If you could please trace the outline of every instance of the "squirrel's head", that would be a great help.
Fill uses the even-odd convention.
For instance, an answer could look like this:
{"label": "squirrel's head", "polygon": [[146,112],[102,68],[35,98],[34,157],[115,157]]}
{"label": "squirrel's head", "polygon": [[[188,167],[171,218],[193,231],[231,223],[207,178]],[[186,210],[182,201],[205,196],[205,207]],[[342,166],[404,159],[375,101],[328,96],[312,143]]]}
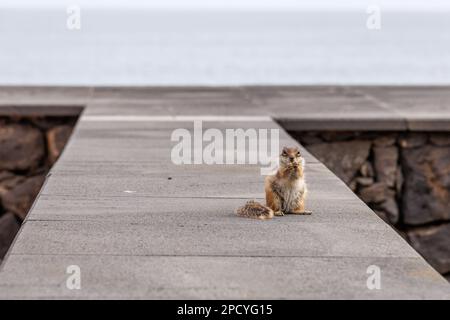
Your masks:
{"label": "squirrel's head", "polygon": [[280,166],[286,168],[292,168],[296,169],[301,168],[303,167],[304,161],[303,157],[301,156],[300,149],[297,147],[284,147],[282,150],[280,157]]}

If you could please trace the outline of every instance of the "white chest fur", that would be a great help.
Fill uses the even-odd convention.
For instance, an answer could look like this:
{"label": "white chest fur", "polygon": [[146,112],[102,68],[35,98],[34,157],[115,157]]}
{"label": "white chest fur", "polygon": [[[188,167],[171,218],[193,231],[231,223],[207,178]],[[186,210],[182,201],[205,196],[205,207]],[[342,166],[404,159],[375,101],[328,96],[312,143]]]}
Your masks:
{"label": "white chest fur", "polygon": [[283,188],[283,197],[284,201],[282,211],[288,212],[295,208],[297,204],[298,198],[302,196],[306,190],[306,186],[304,178],[300,178],[293,181],[288,180],[284,183]]}

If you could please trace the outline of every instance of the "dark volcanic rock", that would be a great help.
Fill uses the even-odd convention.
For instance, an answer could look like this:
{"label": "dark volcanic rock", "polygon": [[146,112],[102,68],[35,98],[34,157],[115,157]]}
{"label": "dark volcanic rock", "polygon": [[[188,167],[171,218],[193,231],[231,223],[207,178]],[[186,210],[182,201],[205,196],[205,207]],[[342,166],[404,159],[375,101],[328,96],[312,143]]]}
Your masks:
{"label": "dark volcanic rock", "polygon": [[404,176],[402,207],[403,208],[404,220],[406,224],[416,225],[435,221],[450,220],[450,148],[435,147],[428,145],[420,148],[410,149],[404,149],[402,152],[402,160]]}
{"label": "dark volcanic rock", "polygon": [[374,177],[374,170],[372,165],[371,162],[367,161],[361,166],[360,171],[361,175],[364,177]]}
{"label": "dark volcanic rock", "polygon": [[320,134],[323,140],[331,142],[342,141],[352,139],[352,141],[354,141],[353,139],[357,137],[360,133],[358,132],[348,131],[350,132],[342,131],[325,131]]}
{"label": "dark volcanic rock", "polygon": [[77,117],[58,117],[38,116],[35,116],[31,117],[25,119],[29,121],[33,124],[33,125],[44,131],[46,131],[52,128],[53,127],[55,127],[63,125],[67,125],[74,126],[74,125],[76,121]]}
{"label": "dark volcanic rock", "polygon": [[374,183],[374,179],[371,177],[359,177],[355,179],[358,186],[365,187],[372,185]]}
{"label": "dark volcanic rock", "polygon": [[61,125],[63,126],[58,126],[51,129],[46,133],[47,137],[48,155],[49,159],[52,164],[57,160],[60,155],[72,132],[72,127],[67,125]]}
{"label": "dark volcanic rock", "polygon": [[4,180],[6,180],[14,177],[14,173],[7,171],[0,171],[0,182]]}
{"label": "dark volcanic rock", "polygon": [[0,169],[11,170],[28,170],[37,167],[40,163],[45,154],[45,145],[43,137],[39,130],[28,125],[10,124],[8,125],[0,126]]}
{"label": "dark volcanic rock", "polygon": [[390,187],[394,187],[395,185],[397,169],[398,155],[398,149],[394,146],[389,147],[377,147],[373,148],[374,154],[374,163],[377,179],[377,181],[386,183]]}
{"label": "dark volcanic rock", "polygon": [[297,137],[300,139],[301,144],[305,145],[309,145],[314,144],[323,143],[323,141],[319,136],[315,135],[301,135]]}
{"label": "dark volcanic rock", "polygon": [[[45,179],[45,173],[48,169],[48,164],[53,163],[60,154],[72,130],[72,126],[66,124],[74,124],[74,118],[69,121],[65,118],[41,117],[24,118],[20,117],[0,118],[0,262],[5,254],[20,227],[20,221],[24,219],[35,199]],[[49,161],[46,161],[47,151]],[[46,135],[42,134],[47,130]]]}
{"label": "dark volcanic rock", "polygon": [[401,168],[402,167],[397,167],[396,178],[395,189],[397,193],[397,194],[401,195],[402,193],[403,183],[404,179],[403,178],[403,174]]}
{"label": "dark volcanic rock", "polygon": [[12,213],[7,213],[0,216],[0,259],[3,259],[7,251],[20,227],[20,224],[16,218]]}
{"label": "dark volcanic rock", "polygon": [[326,143],[318,144],[309,146],[308,150],[347,184],[351,181],[368,157],[371,145],[371,142],[366,140],[355,140],[353,141]]}
{"label": "dark volcanic rock", "polygon": [[13,188],[9,190],[4,190],[0,192],[0,196],[3,207],[7,210],[17,215],[21,219],[23,220],[28,212],[35,198],[39,192],[43,183],[45,180],[45,176],[36,176],[28,178],[23,182],[19,184]]}
{"label": "dark volcanic rock", "polygon": [[364,202],[369,203],[380,203],[386,200],[387,198],[387,186],[383,183],[379,183],[379,182],[372,185],[361,189],[358,194],[359,196]]}
{"label": "dark volcanic rock", "polygon": [[397,224],[399,220],[399,210],[395,195],[395,192],[391,190],[387,190],[386,195],[386,200],[380,204],[379,203],[379,208],[384,211],[389,222],[389,223],[393,224]]}
{"label": "dark volcanic rock", "polygon": [[450,146],[450,133],[433,133],[431,134],[430,135],[430,142],[435,145],[440,146]]}
{"label": "dark volcanic rock", "polygon": [[5,192],[5,191],[13,188],[17,185],[23,182],[23,181],[27,178],[23,176],[19,176],[7,171],[3,171],[1,172],[0,173],[0,193]]}
{"label": "dark volcanic rock", "polygon": [[400,138],[399,143],[402,148],[414,148],[422,146],[427,142],[427,135],[422,133],[410,133]]}
{"label": "dark volcanic rock", "polygon": [[383,135],[374,139],[373,142],[376,147],[382,147],[393,146],[396,142],[396,136],[395,134],[392,134],[388,135]]}
{"label": "dark volcanic rock", "polygon": [[356,179],[353,179],[348,185],[349,188],[354,192],[356,192],[358,184],[357,183]]}
{"label": "dark volcanic rock", "polygon": [[408,236],[411,244],[429,263],[441,273],[446,273],[450,272],[450,224],[446,224],[439,226],[426,228],[409,232]]}

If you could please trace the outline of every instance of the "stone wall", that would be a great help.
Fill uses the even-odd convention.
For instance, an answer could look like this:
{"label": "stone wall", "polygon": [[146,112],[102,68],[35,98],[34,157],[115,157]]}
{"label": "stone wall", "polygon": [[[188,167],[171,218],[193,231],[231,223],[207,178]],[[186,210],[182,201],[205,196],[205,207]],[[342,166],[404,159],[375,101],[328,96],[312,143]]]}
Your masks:
{"label": "stone wall", "polygon": [[362,132],[297,132],[289,132],[295,138],[338,176],[366,203],[383,219],[390,224],[435,268],[450,280],[450,133]]}
{"label": "stone wall", "polygon": [[28,212],[44,181],[47,173],[59,156],[71,133],[77,117],[0,117],[0,261],[2,260]]}

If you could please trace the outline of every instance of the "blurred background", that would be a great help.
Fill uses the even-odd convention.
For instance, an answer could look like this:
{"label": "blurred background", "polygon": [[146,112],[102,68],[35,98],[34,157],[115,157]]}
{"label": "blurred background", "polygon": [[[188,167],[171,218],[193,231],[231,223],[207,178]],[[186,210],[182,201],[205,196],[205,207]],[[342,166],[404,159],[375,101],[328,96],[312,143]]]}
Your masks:
{"label": "blurred background", "polygon": [[[150,0],[105,1],[99,0],[0,0],[0,84],[101,85],[228,85],[251,84],[450,84],[450,1],[387,0],[383,1],[353,0],[296,0]],[[80,10],[80,29],[71,30],[67,26],[69,6],[78,6]],[[380,29],[371,29],[366,26],[371,13],[366,10],[374,5],[380,9]]]}

